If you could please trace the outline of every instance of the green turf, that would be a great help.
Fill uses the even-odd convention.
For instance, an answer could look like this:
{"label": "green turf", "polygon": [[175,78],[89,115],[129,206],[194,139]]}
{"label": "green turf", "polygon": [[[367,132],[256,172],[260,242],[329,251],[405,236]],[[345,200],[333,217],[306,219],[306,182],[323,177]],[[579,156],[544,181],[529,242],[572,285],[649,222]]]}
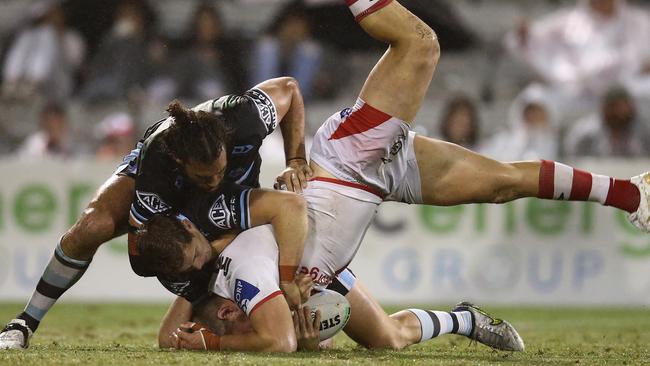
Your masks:
{"label": "green turf", "polygon": [[[353,342],[343,335],[336,336],[336,350],[317,353],[298,353],[290,355],[278,355],[239,353],[174,352],[156,349],[155,342],[158,323],[165,310],[165,305],[126,305],[118,304],[98,305],[60,304],[53,309],[41,326],[28,351],[0,351],[0,365],[58,365],[62,364],[103,365],[166,365],[170,364],[199,365],[215,364],[224,365],[281,365],[330,364],[365,365],[384,364],[407,365],[443,365],[532,364],[632,365],[648,363],[650,343],[650,310],[640,309],[513,308],[487,307],[493,314],[511,321],[519,330],[526,343],[526,353],[497,352],[480,345],[470,345],[467,339],[457,336],[447,336],[400,351],[369,351],[355,347]],[[0,304],[0,320],[9,320],[22,308],[18,305]]]}

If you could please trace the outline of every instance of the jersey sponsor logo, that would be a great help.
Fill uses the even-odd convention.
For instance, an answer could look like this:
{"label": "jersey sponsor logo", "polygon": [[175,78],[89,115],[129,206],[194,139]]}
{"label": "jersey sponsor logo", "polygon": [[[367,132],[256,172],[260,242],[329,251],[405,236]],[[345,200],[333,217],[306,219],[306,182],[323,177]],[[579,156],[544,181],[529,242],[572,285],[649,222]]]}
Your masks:
{"label": "jersey sponsor logo", "polygon": [[275,108],[272,101],[267,95],[260,91],[255,89],[253,89],[246,93],[253,101],[258,110],[260,118],[265,125],[269,134],[274,131],[277,126],[277,118]]}
{"label": "jersey sponsor logo", "polygon": [[404,133],[400,133],[400,134],[391,147],[389,152],[386,156],[382,158],[383,163],[386,164],[392,162],[394,157],[401,151],[404,145],[406,139],[406,135]]}
{"label": "jersey sponsor logo", "polygon": [[209,212],[209,218],[212,223],[219,228],[226,230],[230,229],[231,213],[226,204],[224,195],[222,193],[213,204]]}
{"label": "jersey sponsor logo", "polygon": [[238,155],[245,154],[249,152],[254,149],[255,146],[253,145],[242,145],[240,146],[235,146],[233,149],[232,154],[234,155]]}
{"label": "jersey sponsor logo", "polygon": [[136,191],[136,195],[140,204],[148,210],[153,213],[158,213],[163,212],[168,210],[172,207],[167,204],[155,193],[147,192]]}
{"label": "jersey sponsor logo", "polygon": [[246,281],[240,279],[236,279],[235,288],[234,299],[237,304],[243,311],[247,311],[248,305],[253,298],[260,292],[260,289]]}

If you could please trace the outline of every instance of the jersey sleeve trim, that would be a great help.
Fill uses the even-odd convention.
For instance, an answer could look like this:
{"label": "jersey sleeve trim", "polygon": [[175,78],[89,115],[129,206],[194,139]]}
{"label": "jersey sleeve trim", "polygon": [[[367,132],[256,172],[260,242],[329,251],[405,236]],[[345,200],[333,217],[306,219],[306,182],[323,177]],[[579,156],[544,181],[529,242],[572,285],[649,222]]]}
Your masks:
{"label": "jersey sleeve trim", "polygon": [[267,135],[272,133],[278,125],[277,109],[273,101],[267,93],[258,88],[253,88],[246,92],[247,96],[252,99],[258,111],[260,119],[263,123],[267,131]]}
{"label": "jersey sleeve trim", "polygon": [[250,212],[249,208],[250,200],[250,195],[251,189],[247,189],[241,193],[240,198],[241,215],[240,226],[242,230],[246,230],[246,229],[250,228]]}
{"label": "jersey sleeve trim", "polygon": [[133,203],[131,206],[130,212],[131,216],[137,224],[142,225],[148,221],[148,219],[147,219],[139,213],[138,214],[137,209],[135,205]]}
{"label": "jersey sleeve trim", "polygon": [[282,295],[282,291],[278,290],[277,290],[264,298],[257,303],[251,310],[248,315],[251,316],[255,310],[256,310],[262,305],[266,302],[280,295]]}
{"label": "jersey sleeve trim", "polygon": [[240,178],[234,183],[241,184],[245,181],[253,170],[255,166],[255,162],[252,162],[248,169],[241,178]]}

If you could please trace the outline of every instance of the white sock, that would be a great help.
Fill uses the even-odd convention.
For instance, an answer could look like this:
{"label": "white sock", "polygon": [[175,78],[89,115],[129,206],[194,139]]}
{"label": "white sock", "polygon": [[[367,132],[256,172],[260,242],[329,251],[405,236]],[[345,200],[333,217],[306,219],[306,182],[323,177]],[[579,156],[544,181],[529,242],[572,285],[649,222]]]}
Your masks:
{"label": "white sock", "polygon": [[417,309],[407,309],[417,317],[421,325],[421,342],[431,339],[444,334],[457,334],[469,336],[472,330],[472,320],[471,313],[467,311],[455,312],[434,311]]}

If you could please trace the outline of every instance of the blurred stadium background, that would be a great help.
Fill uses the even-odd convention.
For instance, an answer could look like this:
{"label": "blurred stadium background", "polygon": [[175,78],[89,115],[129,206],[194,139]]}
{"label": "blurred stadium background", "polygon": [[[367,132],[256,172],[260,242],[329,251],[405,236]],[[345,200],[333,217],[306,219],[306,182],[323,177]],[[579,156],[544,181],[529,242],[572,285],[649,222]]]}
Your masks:
{"label": "blurred stadium background", "polygon": [[[23,302],[30,296],[60,235],[73,223],[98,185],[104,181],[148,125],[161,117],[168,101],[176,97],[188,104],[243,90],[263,79],[289,74],[299,79],[306,97],[308,135],[313,133],[327,116],[353,103],[365,77],[384,47],[359,31],[341,0],[224,0],[214,1],[158,0],[83,0],[49,1],[0,0],[0,159],[0,302]],[[504,0],[401,0],[438,32],[444,52],[416,127],[420,133],[445,139],[500,159],[560,159],[597,173],[627,177],[646,170],[650,162],[650,72],[650,7],[644,2],[606,0],[574,1]],[[383,304],[450,303],[463,299],[492,304],[590,305],[650,305],[650,239],[630,227],[620,213],[593,205],[525,200],[502,206],[476,205],[452,208],[383,206],[352,267]],[[64,296],[64,300],[160,302],[170,297],[156,281],[138,278],[129,269],[124,238],[101,249],[83,280]],[[280,135],[272,135],[264,145],[263,185],[269,186],[284,162]]]}

